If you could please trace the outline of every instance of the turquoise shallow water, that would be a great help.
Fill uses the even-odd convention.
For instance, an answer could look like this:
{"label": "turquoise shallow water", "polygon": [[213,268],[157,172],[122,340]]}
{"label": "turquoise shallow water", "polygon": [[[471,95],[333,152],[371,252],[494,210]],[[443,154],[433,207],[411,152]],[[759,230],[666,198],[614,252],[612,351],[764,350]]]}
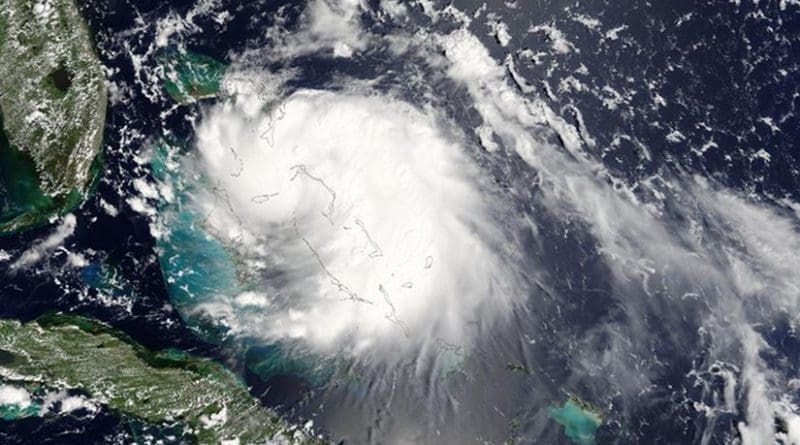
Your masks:
{"label": "turquoise shallow water", "polygon": [[40,188],[39,179],[33,160],[26,154],[11,145],[3,128],[3,120],[0,114],[0,233],[10,229],[17,230],[27,226],[37,224],[41,221],[45,220],[50,213],[57,209],[58,205],[52,198],[45,195]]}
{"label": "turquoise shallow water", "polygon": [[[304,379],[313,386],[320,386],[329,380],[335,369],[335,361],[302,352],[301,346],[288,342],[268,342],[257,337],[232,338],[228,329],[196,309],[204,304],[226,301],[244,291],[258,289],[258,283],[242,282],[235,257],[235,253],[205,230],[202,222],[206,215],[199,212],[192,202],[193,187],[203,187],[203,179],[190,180],[189,168],[174,168],[181,156],[175,148],[165,143],[157,145],[150,163],[153,175],[158,181],[170,185],[177,194],[172,202],[161,202],[159,213],[163,225],[169,232],[157,240],[160,266],[165,279],[170,300],[190,325],[206,340],[218,344],[235,341],[245,351],[243,359],[247,367],[265,381],[277,375],[290,375]],[[269,310],[265,308],[235,308],[236,311]]]}
{"label": "turquoise shallow water", "polygon": [[11,404],[0,405],[0,419],[9,420],[19,419],[38,415],[41,408],[41,406],[35,403],[23,408],[17,405]]}
{"label": "turquoise shallow water", "polygon": [[172,202],[162,202],[159,208],[162,224],[169,229],[167,235],[157,238],[160,265],[166,281],[171,301],[180,309],[187,309],[197,304],[221,295],[235,293],[239,286],[234,263],[229,253],[221,243],[203,230],[201,223],[202,217],[191,204],[191,188],[187,186],[180,174],[180,169],[174,168],[178,153],[176,148],[166,143],[159,143],[150,162],[152,175],[159,181],[167,184],[176,191],[176,199]]}
{"label": "turquoise shallow water", "polygon": [[171,230],[168,238],[160,239],[158,244],[161,254],[161,266],[167,281],[169,295],[177,306],[185,308],[226,293],[236,292],[238,286],[235,267],[230,256],[222,244],[199,228],[197,215],[192,210],[180,210],[170,215]]}
{"label": "turquoise shallow water", "polygon": [[193,98],[199,98],[212,96],[218,93],[221,87],[222,79],[227,68],[225,64],[211,57],[195,52],[171,49],[164,52],[159,58],[166,73],[165,86],[166,91],[175,101],[184,103],[189,101]]}
{"label": "turquoise shallow water", "polygon": [[286,345],[277,343],[269,344],[261,344],[254,342],[248,349],[246,357],[246,365],[253,372],[266,380],[277,375],[289,375],[302,378],[315,387],[320,387],[330,380],[335,371],[334,361],[322,358],[317,359],[301,353],[297,357],[291,352],[295,349]]}
{"label": "turquoise shallow water", "polygon": [[570,399],[565,402],[559,407],[552,407],[548,410],[548,414],[551,418],[564,427],[564,433],[571,441],[577,445],[591,445],[595,443],[595,434],[602,422],[600,415],[583,408]]}

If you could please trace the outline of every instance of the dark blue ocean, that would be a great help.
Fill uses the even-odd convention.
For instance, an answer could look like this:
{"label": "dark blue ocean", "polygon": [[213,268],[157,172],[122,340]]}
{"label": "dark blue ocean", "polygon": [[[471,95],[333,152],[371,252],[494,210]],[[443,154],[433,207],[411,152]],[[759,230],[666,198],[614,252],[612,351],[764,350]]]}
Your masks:
{"label": "dark blue ocean", "polygon": [[[780,2],[678,1],[516,1],[514,10],[498,1],[487,2],[487,10],[500,12],[514,39],[503,47],[482,19],[469,25],[497,61],[511,60],[519,78],[507,80],[519,93],[541,98],[567,122],[582,130],[583,145],[597,147],[601,164],[638,193],[637,182],[659,176],[704,177],[731,190],[766,202],[800,201],[800,109],[800,11],[792,4],[782,11]],[[255,397],[298,423],[319,412],[325,397],[309,375],[289,370],[262,377],[249,366],[277,353],[268,346],[255,346],[248,352],[213,341],[174,310],[147,215],[132,210],[125,200],[133,193],[130,177],[153,177],[148,165],[136,161],[150,137],[168,130],[174,140],[192,141],[194,128],[189,118],[217,99],[204,99],[166,114],[175,104],[165,93],[154,98],[137,92],[108,107],[103,147],[103,167],[90,197],[73,212],[77,219],[76,230],[63,244],[71,252],[92,252],[90,264],[79,269],[67,267],[68,257],[61,249],[27,270],[11,271],[8,263],[0,262],[0,317],[29,321],[53,310],[86,315],[115,327],[150,349],[177,348],[221,361],[245,379]],[[587,335],[599,319],[612,324],[628,316],[616,299],[608,268],[599,258],[591,234],[576,221],[565,221],[545,210],[538,214],[537,229],[519,249],[539,259],[537,264],[556,280],[529,296],[552,333],[520,355],[541,357],[530,368],[531,405],[547,403],[531,389],[540,384],[556,394],[567,385],[586,394],[603,393],[601,381],[566,371],[572,362],[563,339]],[[692,315],[706,310],[699,307],[675,323],[661,323],[657,309],[645,323],[654,340],[651,353],[663,363],[642,403],[629,408],[621,398],[602,408],[613,413],[596,434],[596,443],[637,444],[735,443],[742,411],[721,414],[711,427],[690,401],[705,397],[688,374],[703,366],[708,345]],[[99,56],[114,82],[137,91],[140,87],[131,54],[146,54],[158,32],[152,24],[171,14],[184,17],[195,1],[77,1],[92,33]],[[196,16],[196,31],[175,36],[182,46],[227,63],[245,50],[273,43],[265,32],[280,15],[282,27],[291,30],[306,6],[300,1],[230,1],[225,8],[233,17],[222,25],[211,16]],[[81,420],[69,415],[37,417],[0,422],[0,444],[75,444],[126,443],[145,426],[105,410]],[[339,77],[373,78],[405,65],[385,52],[378,51],[343,60],[312,53],[267,67],[272,71],[296,69],[291,88],[325,88]],[[800,371],[800,339],[793,332],[790,314],[757,328],[776,354],[763,359],[787,375]],[[442,32],[453,25],[432,21],[415,2],[410,2],[408,23],[377,22],[369,13],[363,16],[364,27],[380,34],[427,27]],[[539,433],[551,443],[572,443],[556,429],[522,421],[510,421],[508,436],[527,444]],[[21,252],[53,231],[56,223],[0,237],[0,251]],[[469,128],[476,112],[461,103],[467,92],[444,83],[438,87],[451,97],[447,114]],[[498,186],[518,190],[519,177],[502,177],[520,167],[518,158],[494,165],[484,159]],[[563,55],[551,52],[554,34],[525,31],[535,24],[552,24],[573,47]],[[536,190],[533,185],[529,194],[514,192],[521,212],[535,209]],[[595,32],[574,17],[591,17],[619,31],[615,34]],[[665,204],[665,218],[681,218],[679,201]],[[349,444],[362,442],[324,427],[322,433]],[[462,10],[474,11],[484,2],[452,1]],[[111,304],[90,296],[106,292],[126,304]],[[598,351],[612,339],[592,336]],[[522,326],[534,319],[519,314],[515,321]],[[584,88],[569,84],[578,71]],[[103,281],[111,269],[115,277],[112,287]],[[369,8],[379,8],[379,0],[363,2]],[[702,442],[703,432],[711,431],[710,441]],[[119,210],[114,216],[105,209],[109,205]],[[725,384],[709,376],[711,386]],[[554,133],[552,143],[566,144]],[[142,62],[156,68],[155,58]]]}

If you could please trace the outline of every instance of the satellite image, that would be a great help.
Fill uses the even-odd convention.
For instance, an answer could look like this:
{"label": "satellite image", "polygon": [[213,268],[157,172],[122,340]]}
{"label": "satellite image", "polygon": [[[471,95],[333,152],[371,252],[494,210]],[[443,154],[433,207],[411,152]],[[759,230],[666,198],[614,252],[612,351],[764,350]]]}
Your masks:
{"label": "satellite image", "polygon": [[164,445],[371,444],[402,445],[800,445],[800,0],[0,0],[0,445]]}

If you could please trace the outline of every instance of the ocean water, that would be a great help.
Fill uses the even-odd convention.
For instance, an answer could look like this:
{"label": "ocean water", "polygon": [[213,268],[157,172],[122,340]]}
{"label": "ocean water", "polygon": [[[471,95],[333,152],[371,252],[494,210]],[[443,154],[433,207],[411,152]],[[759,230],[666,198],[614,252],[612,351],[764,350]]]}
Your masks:
{"label": "ocean water", "polygon": [[[315,427],[337,440],[354,443],[465,443],[481,441],[531,443],[790,443],[796,411],[797,338],[795,334],[798,178],[796,140],[798,14],[791,3],[673,2],[669,4],[580,2],[568,6],[547,0],[530,4],[499,2],[416,3],[405,9],[405,19],[368,1],[368,11],[335,27],[313,27],[299,2],[200,5],[190,2],[85,5],[118,95],[109,112],[106,168],[95,194],[76,212],[76,230],[61,247],[86,258],[90,266],[75,269],[66,251],[57,248],[25,273],[7,274],[9,266],[31,245],[50,235],[58,224],[0,241],[11,260],[1,264],[3,316],[29,318],[53,309],[85,312],[115,325],[149,346],[183,348],[218,358],[243,376],[259,398],[299,423],[313,418]],[[302,312],[309,293],[282,294],[290,286],[307,291],[322,282],[341,292],[342,276],[326,262],[307,255],[324,237],[306,236],[303,261],[258,263],[276,250],[254,252],[268,235],[299,233],[262,230],[263,216],[234,211],[242,221],[214,227],[202,202],[215,202],[219,214],[236,205],[236,189],[219,187],[197,157],[197,128],[213,121],[225,100],[210,97],[177,105],[159,77],[158,41],[224,62],[262,100],[253,113],[220,128],[229,131],[218,152],[230,163],[216,178],[229,180],[246,151],[227,142],[240,140],[239,129],[281,114],[279,104],[298,90],[321,90],[334,97],[363,94],[387,103],[402,100],[419,113],[436,117],[447,139],[456,142],[477,169],[481,191],[492,191],[491,227],[512,235],[496,246],[525,284],[510,311],[493,324],[454,309],[470,300],[456,292],[418,312],[394,301],[389,286],[365,286],[364,297],[381,309],[359,312],[357,300],[335,301],[321,308],[319,322],[298,325],[343,334],[330,343],[307,341],[300,330],[280,338],[260,334]],[[337,191],[338,203],[348,203],[347,189],[310,167],[291,184],[308,186],[308,200],[330,215],[325,185]],[[362,212],[346,234],[368,234],[373,240],[351,249],[373,264],[385,225],[371,221]],[[451,242],[453,255],[433,258],[432,269],[470,256],[463,243]],[[465,323],[467,335],[442,338],[427,334],[452,321]],[[122,292],[101,283],[107,263],[128,283]],[[367,141],[378,127],[366,118],[359,125],[341,127]],[[354,353],[362,338],[384,346],[380,355]],[[353,110],[319,100],[307,115],[329,105],[338,119]],[[315,3],[319,24],[342,16]],[[405,337],[422,336],[428,349],[405,349]],[[333,129],[316,142],[321,146],[347,139]],[[157,153],[161,138],[180,142],[174,153]],[[564,398],[565,391],[603,410],[600,414]],[[368,164],[380,179],[396,173],[381,164]],[[352,244],[336,244],[318,258],[329,259]],[[345,162],[329,177],[355,178]],[[474,269],[460,275],[465,283],[482,275]],[[270,172],[270,163],[254,162],[244,165]],[[406,213],[396,212],[391,223],[408,222]],[[264,237],[236,240],[249,229]],[[405,333],[415,320],[434,320]],[[288,265],[309,266],[293,276]],[[103,288],[116,299],[97,298]],[[339,2],[344,14],[354,2]],[[265,205],[269,189],[256,196]],[[331,37],[325,30],[346,30]]]}
{"label": "ocean water", "polygon": [[4,231],[4,227],[15,227],[15,221],[28,220],[22,225],[28,225],[40,223],[51,213],[58,208],[58,204],[42,192],[39,186],[38,178],[33,161],[24,153],[15,148],[10,144],[4,131],[0,131],[0,231]]}
{"label": "ocean water", "polygon": [[593,412],[570,399],[565,402],[560,406],[551,408],[547,414],[564,427],[564,434],[574,443],[580,445],[591,445],[596,443],[595,438],[596,431],[602,423],[602,417]]}

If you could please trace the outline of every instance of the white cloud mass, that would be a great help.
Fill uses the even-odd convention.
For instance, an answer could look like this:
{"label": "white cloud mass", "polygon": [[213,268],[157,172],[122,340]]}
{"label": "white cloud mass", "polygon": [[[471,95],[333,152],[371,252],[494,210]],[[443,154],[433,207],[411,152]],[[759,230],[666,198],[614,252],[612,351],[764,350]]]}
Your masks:
{"label": "white cloud mass", "polygon": [[236,312],[237,319],[227,321],[248,334],[272,339],[301,338],[321,352],[342,350],[396,355],[401,349],[429,347],[435,340],[464,341],[475,329],[469,324],[479,320],[490,323],[500,314],[508,314],[520,292],[510,258],[504,254],[507,236],[493,218],[497,207],[489,192],[481,189],[481,179],[452,132],[447,131],[436,114],[386,96],[300,90],[267,112],[246,102],[256,96],[242,97],[238,103],[225,103],[210,109],[197,130],[197,144],[205,170],[225,197],[221,202],[211,194],[197,198],[209,215],[208,225],[229,243],[241,242],[242,250],[280,270],[288,278],[280,288],[271,289],[269,309],[259,312]]}

